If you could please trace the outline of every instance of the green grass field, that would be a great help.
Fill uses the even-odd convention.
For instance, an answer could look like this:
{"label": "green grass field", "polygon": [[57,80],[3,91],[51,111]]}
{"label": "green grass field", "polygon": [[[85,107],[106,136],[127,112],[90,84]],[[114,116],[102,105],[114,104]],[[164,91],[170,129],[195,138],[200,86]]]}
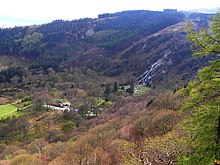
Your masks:
{"label": "green grass field", "polygon": [[134,93],[135,96],[138,96],[143,95],[150,90],[150,88],[144,85],[137,85],[135,86],[136,90]]}
{"label": "green grass field", "polygon": [[13,106],[15,105],[9,104],[5,104],[7,105],[1,105],[0,108],[0,120],[2,118],[6,118],[10,116],[15,115],[15,117],[18,113],[17,112],[17,107]]}

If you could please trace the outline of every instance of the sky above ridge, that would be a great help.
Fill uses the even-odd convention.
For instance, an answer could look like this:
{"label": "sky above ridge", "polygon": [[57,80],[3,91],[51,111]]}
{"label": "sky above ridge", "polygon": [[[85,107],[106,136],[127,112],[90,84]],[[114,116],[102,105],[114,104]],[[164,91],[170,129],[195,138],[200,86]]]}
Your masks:
{"label": "sky above ridge", "polygon": [[165,8],[183,10],[203,9],[208,8],[220,8],[220,0],[1,0],[0,11],[0,27],[15,26],[24,25],[39,24],[49,22],[53,20],[59,19],[70,20],[89,17],[90,18],[97,18],[98,14],[107,13],[112,13],[127,10],[150,10],[161,11]]}

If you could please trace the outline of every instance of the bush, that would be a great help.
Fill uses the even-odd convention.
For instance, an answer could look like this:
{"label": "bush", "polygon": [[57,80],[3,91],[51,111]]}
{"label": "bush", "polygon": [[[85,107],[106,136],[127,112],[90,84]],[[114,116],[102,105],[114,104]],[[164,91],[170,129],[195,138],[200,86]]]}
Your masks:
{"label": "bush", "polygon": [[27,154],[27,150],[23,149],[18,149],[20,150],[16,150],[13,154],[13,157],[15,157],[22,154]]}
{"label": "bush", "polygon": [[26,97],[22,98],[21,102],[24,102],[31,101],[31,97],[29,96],[24,96]]}
{"label": "bush", "polygon": [[133,138],[134,137],[136,139],[138,139],[142,137],[144,137],[144,135],[145,135],[148,128],[149,122],[149,120],[147,116],[143,116],[143,117],[138,118],[135,122],[133,126],[130,131],[130,132]]}
{"label": "bush", "polygon": [[32,104],[31,103],[29,100],[27,103],[26,101],[23,105],[23,107],[25,107]]}
{"label": "bush", "polygon": [[66,152],[66,151],[68,147],[67,148],[67,143],[57,142],[58,143],[54,143],[50,145],[48,145],[48,146],[44,148],[44,153],[46,153],[47,157],[48,155],[50,160],[51,160],[55,159],[60,156],[65,152]]}
{"label": "bush", "polygon": [[63,135],[61,131],[56,129],[48,129],[46,132],[46,136],[45,137],[48,142],[56,142],[64,140],[63,139]]}
{"label": "bush", "polygon": [[11,165],[42,165],[42,164],[35,156],[27,154],[23,154],[19,155],[13,159],[12,158]]}
{"label": "bush", "polygon": [[0,153],[1,153],[5,150],[7,146],[4,144],[0,144]]}
{"label": "bush", "polygon": [[73,122],[69,121],[68,122],[62,125],[61,130],[63,133],[68,133],[75,129],[76,129],[76,128]]}
{"label": "bush", "polygon": [[180,119],[180,118],[177,113],[177,112],[170,110],[161,110],[159,111],[154,110],[139,114],[138,115],[138,116],[133,119],[134,124],[132,128],[131,126],[130,132],[132,137],[136,139],[145,138],[147,137],[158,136],[162,135],[172,130],[173,127],[177,124]]}
{"label": "bush", "polygon": [[151,124],[150,126],[152,131],[153,130],[156,132],[154,133],[160,134],[164,134],[170,131],[179,120],[180,119],[175,111],[167,110],[160,110],[159,112],[152,117]]}
{"label": "bush", "polygon": [[14,153],[18,148],[17,146],[7,146],[5,150],[1,153],[1,157],[0,158],[2,158],[2,159],[7,157],[8,158],[10,159]]}
{"label": "bush", "polygon": [[32,154],[37,153],[43,154],[43,148],[49,144],[44,140],[46,139],[42,138],[40,139],[36,139],[30,143],[27,147],[28,153]]}

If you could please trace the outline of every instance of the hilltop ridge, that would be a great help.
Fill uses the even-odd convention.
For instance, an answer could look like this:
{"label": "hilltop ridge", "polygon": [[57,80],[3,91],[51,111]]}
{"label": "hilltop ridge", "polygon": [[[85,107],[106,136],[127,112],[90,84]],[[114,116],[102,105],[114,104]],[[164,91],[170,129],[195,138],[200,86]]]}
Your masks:
{"label": "hilltop ridge", "polygon": [[[35,26],[18,27],[5,29],[0,29],[0,36],[1,40],[0,51],[0,55],[6,55],[25,58],[28,62],[26,67],[37,68],[41,67],[45,70],[52,68],[58,71],[62,68],[79,67],[87,67],[106,76],[123,76],[122,73],[129,73],[131,77],[137,78],[143,74],[148,69],[167,52],[174,53],[170,59],[174,65],[165,66],[170,69],[161,70],[156,72],[166,72],[166,75],[158,75],[153,76],[154,84],[161,82],[166,79],[167,74],[175,77],[176,73],[168,73],[168,70],[179,70],[179,66],[184,71],[178,71],[178,74],[186,71],[183,69],[188,69],[189,75],[180,75],[177,81],[188,81],[189,79],[202,64],[196,64],[197,67],[192,69],[192,74],[188,66],[194,65],[192,61],[190,49],[185,36],[184,26],[185,15],[179,12],[158,12],[141,10],[139,11],[127,11],[110,14],[102,14],[96,19],[83,19],[72,21],[55,20],[51,23]],[[201,14],[202,18],[199,22],[206,22],[205,17],[207,18],[206,14]],[[186,62],[181,62],[181,59]],[[144,83],[149,85],[149,82]]]}

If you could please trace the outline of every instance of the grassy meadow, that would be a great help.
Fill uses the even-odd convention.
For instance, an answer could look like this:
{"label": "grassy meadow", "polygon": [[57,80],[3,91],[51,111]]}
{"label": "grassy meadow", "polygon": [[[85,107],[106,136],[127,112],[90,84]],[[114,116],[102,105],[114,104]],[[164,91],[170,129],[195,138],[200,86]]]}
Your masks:
{"label": "grassy meadow", "polygon": [[5,104],[7,105],[1,105],[0,108],[0,120],[2,118],[6,118],[13,115],[17,115],[18,114],[17,111],[17,107],[13,106],[15,105],[9,104]]}

